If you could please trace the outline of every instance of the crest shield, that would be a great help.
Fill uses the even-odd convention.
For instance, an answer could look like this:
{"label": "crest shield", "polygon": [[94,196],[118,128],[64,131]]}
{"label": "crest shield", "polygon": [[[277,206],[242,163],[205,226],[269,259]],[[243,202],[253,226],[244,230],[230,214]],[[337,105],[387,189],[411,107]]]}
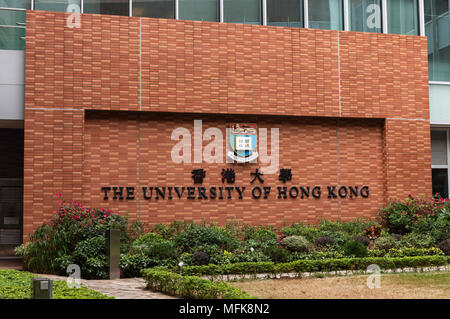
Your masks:
{"label": "crest shield", "polygon": [[229,138],[231,150],[228,154],[229,157],[238,162],[250,162],[258,157],[258,153],[256,152],[257,146],[257,128],[256,124],[238,123],[233,123],[229,125],[229,129],[230,134]]}

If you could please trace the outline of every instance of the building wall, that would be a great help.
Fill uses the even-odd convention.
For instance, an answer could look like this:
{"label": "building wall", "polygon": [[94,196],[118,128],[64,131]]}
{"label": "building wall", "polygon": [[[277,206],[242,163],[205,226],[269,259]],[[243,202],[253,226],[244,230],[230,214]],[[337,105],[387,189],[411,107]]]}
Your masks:
{"label": "building wall", "polygon": [[[208,219],[222,221],[231,216],[252,223],[280,224],[286,220],[315,221],[320,218],[372,217],[388,199],[406,196],[411,192],[428,194],[431,190],[428,91],[427,44],[425,37],[275,27],[82,14],[80,28],[67,28],[65,13],[29,11],[27,15],[25,121],[24,236],[50,217],[56,209],[55,193],[62,193],[66,199],[80,199],[91,205],[109,207],[149,223],[166,222],[176,219]],[[167,161],[171,149],[170,132],[180,125],[191,127],[194,119],[204,119],[204,127],[215,126],[224,129],[229,122],[256,122],[259,127],[280,127],[280,168],[287,166],[293,170],[292,184],[347,184],[370,183],[371,198],[334,201],[325,199],[300,202],[251,199],[228,203],[179,200],[163,204],[138,200],[121,202],[105,201],[99,186],[117,183],[134,184],[192,183],[190,170],[204,166],[208,175],[205,185],[220,184],[219,173],[227,164],[175,164]],[[233,165],[243,183],[249,184],[249,172],[261,165],[254,164],[247,166]],[[279,186],[274,175],[266,177],[272,186]]]}

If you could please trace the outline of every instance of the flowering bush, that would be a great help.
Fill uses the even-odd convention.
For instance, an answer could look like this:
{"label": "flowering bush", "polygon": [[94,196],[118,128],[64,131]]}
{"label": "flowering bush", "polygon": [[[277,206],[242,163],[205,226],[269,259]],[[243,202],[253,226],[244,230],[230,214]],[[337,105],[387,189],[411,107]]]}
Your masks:
{"label": "flowering bush", "polygon": [[[74,255],[78,250],[78,244],[84,242],[86,247],[86,251],[98,251],[94,249],[90,249],[93,243],[92,239],[100,236],[104,238],[106,229],[117,229],[121,230],[121,250],[126,250],[129,239],[127,233],[127,219],[121,216],[113,214],[110,210],[84,207],[81,203],[74,201],[66,202],[59,196],[59,202],[60,206],[56,214],[48,224],[44,224],[31,234],[27,243],[16,248],[16,253],[23,258],[25,268],[34,272],[51,273],[66,275],[65,270],[68,264],[72,262],[80,263],[81,259]],[[104,269],[104,263],[102,257],[95,253],[83,257],[82,263],[84,267],[81,269],[82,275],[87,273],[91,277],[95,276],[91,270],[89,265],[99,269]],[[99,270],[94,273],[104,273]]]}
{"label": "flowering bush", "polygon": [[402,201],[390,201],[387,207],[380,210],[379,217],[380,223],[389,233],[402,234],[410,233],[418,223],[424,220],[429,220],[434,221],[441,210],[448,205],[449,199],[443,199],[436,194],[435,196],[427,197],[414,197],[410,195],[409,197]]}

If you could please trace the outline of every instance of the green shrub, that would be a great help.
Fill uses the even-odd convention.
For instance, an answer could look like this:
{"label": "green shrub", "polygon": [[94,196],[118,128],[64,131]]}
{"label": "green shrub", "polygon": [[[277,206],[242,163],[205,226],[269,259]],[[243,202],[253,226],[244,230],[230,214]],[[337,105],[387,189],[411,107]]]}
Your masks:
{"label": "green shrub", "polygon": [[152,266],[152,262],[150,258],[143,254],[121,254],[120,259],[120,266],[122,273],[124,277],[137,277],[141,275],[141,270]]}
{"label": "green shrub", "polygon": [[434,241],[433,237],[427,234],[423,234],[412,232],[402,237],[399,242],[399,246],[403,248],[405,247],[408,248],[429,248],[433,246],[434,245]]}
{"label": "green shrub", "polygon": [[[31,299],[32,295],[31,288],[31,279],[37,276],[30,273],[23,271],[0,269],[0,299]],[[84,287],[76,288],[69,288],[65,281],[53,281],[53,299],[114,299],[95,291]]]}
{"label": "green shrub", "polygon": [[308,240],[312,242],[318,235],[319,231],[316,226],[310,225],[304,225],[300,223],[293,223],[289,226],[286,226],[282,228],[282,234],[285,236],[302,236],[306,238]]}
{"label": "green shrub", "polygon": [[298,236],[294,235],[295,236],[289,236],[283,239],[281,243],[285,246],[291,251],[298,252],[307,252],[309,248],[310,244],[306,238],[302,236]]}
{"label": "green shrub", "polygon": [[434,256],[400,257],[375,257],[353,258],[326,259],[322,260],[300,260],[292,262],[275,264],[271,262],[247,263],[240,263],[225,265],[187,266],[182,268],[183,274],[188,275],[202,276],[206,275],[213,276],[233,274],[282,273],[296,272],[300,273],[309,272],[326,272],[344,270],[366,270],[369,265],[374,264],[379,265],[381,269],[392,269],[410,267],[426,267],[446,265],[450,263],[450,257],[438,255]]}
{"label": "green shrub", "polygon": [[326,248],[330,247],[334,244],[334,240],[332,237],[328,236],[319,236],[321,237],[317,237],[314,242],[314,245],[319,248]]}
{"label": "green shrub", "polygon": [[388,251],[384,256],[389,257],[403,257],[422,256],[434,256],[439,255],[443,256],[444,254],[442,250],[438,248],[432,247],[430,248],[405,248],[399,249],[393,248]]}
{"label": "green shrub", "polygon": [[104,279],[108,278],[108,267],[107,260],[105,252],[106,245],[106,241],[104,236],[99,236],[91,238],[82,241],[78,243],[74,250],[73,257],[74,262],[80,266],[83,278],[92,279]]}
{"label": "green shrub", "polygon": [[[76,201],[66,202],[61,200],[59,210],[52,219],[50,223],[41,225],[33,234],[31,234],[27,243],[16,248],[16,254],[22,257],[24,264],[24,268],[39,273],[53,273],[66,275],[65,270],[68,261],[76,259],[68,257],[73,255],[76,247],[79,243],[85,240],[96,237],[103,236],[108,229],[119,229],[121,232],[121,242],[125,248],[129,240],[127,233],[127,219],[121,216],[112,214],[110,210],[99,209],[95,208],[86,208]],[[88,274],[91,270],[84,268],[89,264],[85,264],[82,268],[82,274]],[[99,263],[91,261],[88,263],[96,265]]]}
{"label": "green shrub", "polygon": [[417,225],[419,220],[424,220],[421,218],[430,218],[426,223],[430,225],[429,221],[433,222],[440,211],[445,207],[447,200],[443,200],[442,198],[432,197],[427,198],[425,197],[417,197],[409,196],[408,198],[402,201],[390,201],[387,207],[381,209],[378,217],[381,224],[390,233],[402,234],[402,235],[410,233]]}
{"label": "green shrub", "polygon": [[197,266],[203,265],[207,265],[208,264],[210,259],[209,255],[202,251],[200,251],[195,253],[194,253],[192,257],[193,264]]}
{"label": "green shrub", "polygon": [[346,256],[365,257],[367,256],[368,252],[367,247],[363,244],[357,241],[353,240],[348,242],[344,245],[344,252]]}
{"label": "green shrub", "polygon": [[146,269],[142,271],[142,276],[146,281],[149,288],[155,291],[160,291],[170,295],[178,296],[183,298],[196,299],[251,299],[252,297],[242,291],[223,282],[214,282],[194,276],[183,276],[178,274],[162,270]]}
{"label": "green shrub", "polygon": [[368,237],[366,236],[354,236],[353,239],[354,240],[361,243],[362,244],[367,247],[369,246],[370,241]]}
{"label": "green shrub", "polygon": [[164,241],[163,237],[159,234],[150,232],[142,235],[135,240],[132,244],[132,246],[148,246]]}
{"label": "green shrub", "polygon": [[285,249],[281,247],[275,246],[271,247],[267,247],[264,251],[264,254],[270,258],[270,260],[276,263],[280,263],[285,262],[287,261],[289,256],[289,252]]}
{"label": "green shrub", "polygon": [[277,235],[275,233],[272,227],[268,227],[262,226],[253,227],[247,226],[245,229],[244,239],[246,247],[251,248],[264,250],[265,249],[277,245],[278,241]]}
{"label": "green shrub", "polygon": [[[343,231],[337,230],[338,231],[326,230],[322,230],[320,233],[322,238],[324,237],[328,237],[332,238],[333,242],[330,246],[326,246],[329,248],[337,250],[342,250],[344,244],[350,240],[351,240],[351,236]],[[324,246],[320,246],[318,247],[322,247]]]}
{"label": "green shrub", "polygon": [[192,252],[196,247],[214,246],[215,249],[223,248],[229,250],[236,248],[238,240],[225,230],[217,227],[216,226],[196,225],[192,223],[185,226],[185,229],[176,234],[174,238],[177,247],[183,252]]}
{"label": "green shrub", "polygon": [[450,238],[448,239],[447,239],[443,241],[439,244],[440,249],[446,254],[444,255],[450,256]]}
{"label": "green shrub", "polygon": [[374,247],[372,248],[388,252],[390,249],[397,248],[399,245],[398,241],[392,236],[390,235],[386,235],[388,236],[384,236],[377,238],[374,242]]}
{"label": "green shrub", "polygon": [[263,262],[270,261],[270,258],[262,252],[256,250],[252,251],[248,249],[244,249],[240,248],[231,253],[232,252],[225,251],[222,253],[215,254],[211,256],[210,263],[215,264],[229,264],[233,263],[252,262]]}

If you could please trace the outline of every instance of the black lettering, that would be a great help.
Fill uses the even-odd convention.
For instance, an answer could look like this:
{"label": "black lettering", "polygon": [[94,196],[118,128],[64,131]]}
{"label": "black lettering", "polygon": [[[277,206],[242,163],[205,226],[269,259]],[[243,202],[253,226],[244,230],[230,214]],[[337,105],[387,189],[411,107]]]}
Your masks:
{"label": "black lettering", "polygon": [[226,198],[230,199],[232,198],[231,193],[232,190],[234,190],[234,187],[225,187],[225,189],[226,189],[228,193],[228,197]]}
{"label": "black lettering", "polygon": [[145,200],[150,200],[152,197],[153,187],[149,187],[150,192],[150,196],[147,196],[146,191],[147,191],[147,187],[142,187],[143,191],[143,195]]}
{"label": "black lettering", "polygon": [[358,186],[352,187],[351,186],[349,187],[350,191],[350,198],[353,198],[353,196],[356,197],[358,197]]}
{"label": "black lettering", "polygon": [[337,198],[337,196],[335,192],[336,190],[336,186],[329,186],[327,187],[328,191],[328,198]]}
{"label": "black lettering", "polygon": [[182,187],[181,190],[181,194],[179,189],[178,187],[174,187],[176,193],[179,199],[181,199],[182,196],[184,192],[185,188],[186,187]]}
{"label": "black lettering", "polygon": [[263,187],[264,191],[264,199],[268,199],[267,198],[270,193],[271,189],[271,187]]}
{"label": "black lettering", "polygon": [[[262,191],[260,187],[258,186],[257,186],[253,188],[252,191],[252,197],[256,199],[259,199],[261,197]],[[256,191],[258,192],[255,192]]]}
{"label": "black lettering", "polygon": [[217,187],[210,187],[210,199],[215,199],[217,197],[216,188]]}
{"label": "black lettering", "polygon": [[282,195],[285,200],[287,197],[287,187],[277,187],[278,191],[278,199],[282,198]]}
{"label": "black lettering", "polygon": [[338,193],[341,198],[346,198],[348,194],[348,190],[347,187],[343,186],[341,186],[340,188],[339,186]]}
{"label": "black lettering", "polygon": [[239,187],[235,187],[239,195],[239,199],[243,199],[243,192],[245,191],[245,187],[242,187],[242,189]]}
{"label": "black lettering", "polygon": [[115,201],[118,197],[121,200],[125,199],[123,197],[123,188],[125,187],[113,187],[113,196],[114,194],[113,198]]}
{"label": "black lettering", "polygon": [[369,186],[363,186],[360,191],[361,196],[364,198],[368,198],[370,193],[369,188]]}
{"label": "black lettering", "polygon": [[206,188],[204,187],[198,187],[198,199],[208,199],[205,193],[206,192]]}
{"label": "black lettering", "polygon": [[315,186],[314,188],[313,186],[312,192],[312,196],[317,199],[321,197],[321,187],[319,186]]}
{"label": "black lettering", "polygon": [[102,188],[102,192],[103,190],[105,194],[104,196],[104,200],[108,200],[108,191],[112,190],[111,189],[111,187],[102,187],[101,190]]}
{"label": "black lettering", "polygon": [[219,187],[219,199],[221,199],[222,201],[223,197],[223,187]]}
{"label": "black lettering", "polygon": [[156,196],[155,199],[158,200],[160,195],[162,199],[165,199],[165,189],[167,188],[163,187],[162,186],[162,191],[159,187],[155,187]]}
{"label": "black lettering", "polygon": [[126,199],[129,200],[134,200],[134,194],[135,188],[133,187],[126,187],[127,195]]}
{"label": "black lettering", "polygon": [[195,188],[193,187],[187,187],[187,190],[188,194],[187,199],[195,199]]}
{"label": "black lettering", "polygon": [[310,188],[308,185],[305,190],[305,188],[301,186],[300,188],[301,192],[301,199],[305,198],[303,197],[309,198],[310,194]]}
{"label": "black lettering", "polygon": [[[297,187],[294,186],[289,189],[289,194],[291,198],[297,198],[299,194],[299,191]],[[295,195],[293,195],[293,191],[295,191]]]}
{"label": "black lettering", "polygon": [[168,199],[171,200],[172,198],[172,188],[174,187],[168,187],[169,195],[168,194]]}

